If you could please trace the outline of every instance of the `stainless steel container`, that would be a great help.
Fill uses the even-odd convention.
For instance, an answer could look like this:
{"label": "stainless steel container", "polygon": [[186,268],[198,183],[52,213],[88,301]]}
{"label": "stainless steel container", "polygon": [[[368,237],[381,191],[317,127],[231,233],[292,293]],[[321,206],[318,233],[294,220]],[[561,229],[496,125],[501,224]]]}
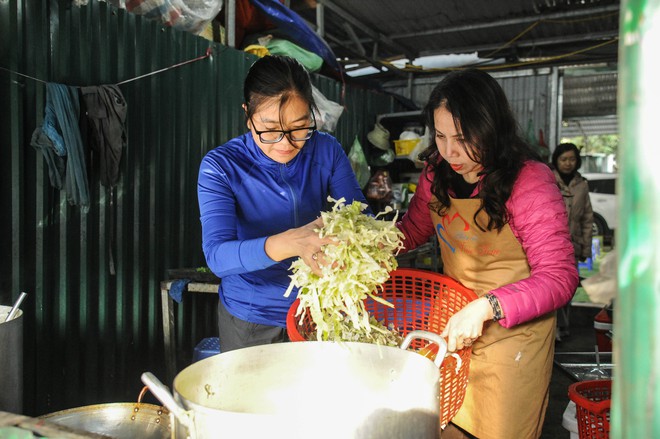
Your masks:
{"label": "stainless steel container", "polygon": [[19,414],[23,412],[23,314],[20,309],[10,321],[5,321],[12,307],[0,305],[0,411],[4,411]]}
{"label": "stainless steel container", "polygon": [[[180,372],[175,378],[173,395],[150,373],[143,374],[142,380],[171,413],[174,437],[195,439],[225,437],[287,439],[300,438],[331,439],[406,439],[415,438],[434,439],[440,436],[438,384],[440,363],[446,351],[444,340],[436,334],[414,331],[404,341],[400,349],[363,343],[302,342],[276,344],[246,348],[220,354],[197,362]],[[405,350],[413,337],[420,337],[419,333],[429,334],[441,347],[436,363],[414,352]]]}

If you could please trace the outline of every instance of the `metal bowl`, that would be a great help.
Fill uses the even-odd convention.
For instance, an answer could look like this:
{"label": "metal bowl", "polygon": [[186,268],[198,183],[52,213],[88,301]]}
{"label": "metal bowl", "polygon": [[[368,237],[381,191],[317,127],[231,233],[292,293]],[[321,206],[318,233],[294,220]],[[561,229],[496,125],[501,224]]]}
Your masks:
{"label": "metal bowl", "polygon": [[146,439],[166,439],[171,437],[171,429],[169,413],[167,409],[157,405],[142,403],[109,403],[72,408],[40,416],[40,418],[68,427],[108,436],[119,439],[131,439],[135,438]]}

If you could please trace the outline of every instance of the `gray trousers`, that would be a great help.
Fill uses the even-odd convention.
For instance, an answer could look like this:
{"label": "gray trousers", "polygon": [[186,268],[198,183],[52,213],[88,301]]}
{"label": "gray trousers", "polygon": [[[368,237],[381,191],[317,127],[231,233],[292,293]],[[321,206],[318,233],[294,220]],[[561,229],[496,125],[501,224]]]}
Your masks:
{"label": "gray trousers", "polygon": [[233,350],[253,346],[276,343],[286,342],[290,341],[285,328],[274,326],[264,325],[248,322],[231,315],[226,309],[220,298],[218,306],[218,320],[220,352],[224,353]]}

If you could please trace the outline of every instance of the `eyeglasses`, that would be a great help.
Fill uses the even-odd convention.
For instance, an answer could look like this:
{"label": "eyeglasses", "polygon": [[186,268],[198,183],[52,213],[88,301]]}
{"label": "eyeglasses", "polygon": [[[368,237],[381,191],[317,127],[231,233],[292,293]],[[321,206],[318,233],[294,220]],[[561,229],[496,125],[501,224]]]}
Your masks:
{"label": "eyeglasses", "polygon": [[281,141],[285,135],[292,143],[295,142],[305,141],[311,138],[317,127],[313,111],[311,113],[313,125],[309,127],[298,128],[290,130],[270,130],[260,131],[255,128],[251,116],[249,117],[253,130],[258,136],[261,142],[265,144],[273,144]]}

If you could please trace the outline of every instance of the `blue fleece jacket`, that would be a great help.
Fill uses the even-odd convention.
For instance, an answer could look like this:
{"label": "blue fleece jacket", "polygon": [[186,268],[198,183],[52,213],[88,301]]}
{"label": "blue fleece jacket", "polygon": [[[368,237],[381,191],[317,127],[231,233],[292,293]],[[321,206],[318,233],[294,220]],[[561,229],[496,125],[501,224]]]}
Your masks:
{"label": "blue fleece jacket", "polygon": [[243,320],[260,324],[285,327],[286,312],[297,295],[283,296],[290,282],[289,269],[294,258],[275,263],[265,252],[264,245],[267,237],[312,222],[328,206],[327,195],[337,199],[344,197],[349,204],[354,200],[366,202],[346,155],[338,141],[328,133],[316,132],[293,159],[286,164],[277,163],[265,155],[254,141],[250,132],[238,137],[210,151],[201,162],[198,183],[198,198],[201,216],[203,248],[208,266],[222,280],[219,293],[222,301],[231,314]]}

